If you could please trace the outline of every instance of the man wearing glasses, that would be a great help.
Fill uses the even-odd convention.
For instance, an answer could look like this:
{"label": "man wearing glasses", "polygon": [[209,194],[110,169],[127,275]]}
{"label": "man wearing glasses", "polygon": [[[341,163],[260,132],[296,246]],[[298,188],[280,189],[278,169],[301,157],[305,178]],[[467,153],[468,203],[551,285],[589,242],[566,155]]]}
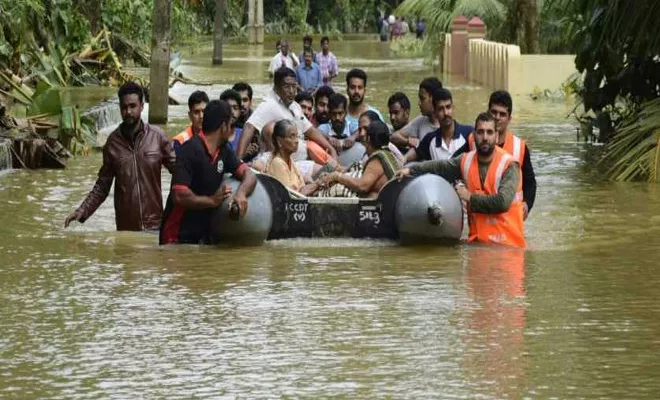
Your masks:
{"label": "man wearing glasses", "polygon": [[294,101],[297,93],[296,73],[290,68],[283,67],[276,70],[274,74],[274,85],[273,90],[255,110],[245,124],[238,147],[237,155],[243,158],[255,132],[261,132],[262,144],[267,151],[271,151],[272,141],[271,143],[272,127],[275,122],[285,119],[293,122],[297,129],[300,141],[297,152],[292,155],[293,161],[300,161],[307,160],[307,146],[306,141],[312,141],[316,143],[334,158],[338,155],[324,135],[317,130],[304,115],[300,105]]}

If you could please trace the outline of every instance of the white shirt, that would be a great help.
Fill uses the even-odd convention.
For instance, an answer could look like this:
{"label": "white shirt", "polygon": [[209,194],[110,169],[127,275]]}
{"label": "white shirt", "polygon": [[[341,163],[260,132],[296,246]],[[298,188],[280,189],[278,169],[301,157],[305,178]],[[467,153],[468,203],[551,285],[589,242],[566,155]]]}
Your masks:
{"label": "white shirt", "polygon": [[313,126],[304,115],[299,103],[293,102],[287,107],[279,96],[272,90],[257,107],[251,115],[247,122],[261,132],[265,126],[272,122],[276,122],[285,119],[294,123],[298,132],[299,143],[297,152],[292,155],[293,161],[301,161],[307,159],[307,148],[304,134]]}
{"label": "white shirt", "polygon": [[[431,155],[431,160],[447,160],[458,150],[467,142],[464,137],[459,135],[456,139],[453,137],[450,141],[449,145],[439,136],[432,139],[429,145],[429,151]],[[437,144],[438,139],[441,142],[439,147]]]}
{"label": "white shirt", "polygon": [[282,52],[278,52],[271,60],[268,71],[272,74],[274,74],[276,70],[284,66],[291,69],[295,71],[295,65],[299,63],[296,57],[293,53],[289,53],[287,56],[283,56]]}

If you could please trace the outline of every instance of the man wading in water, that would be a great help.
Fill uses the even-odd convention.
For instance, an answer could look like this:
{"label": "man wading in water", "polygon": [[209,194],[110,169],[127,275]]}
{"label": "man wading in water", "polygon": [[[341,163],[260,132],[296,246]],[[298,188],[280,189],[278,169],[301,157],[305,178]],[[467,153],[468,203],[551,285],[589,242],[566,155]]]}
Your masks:
{"label": "man wading in water", "polygon": [[497,244],[525,248],[522,196],[522,185],[520,167],[517,160],[497,145],[498,137],[494,118],[488,113],[482,113],[476,118],[474,135],[476,146],[475,150],[447,160],[429,161],[399,170],[395,176],[400,179],[406,176],[433,173],[441,176],[449,182],[455,182],[462,179],[465,185],[457,183],[455,187],[458,197],[466,203],[468,210],[469,232],[468,242],[479,242],[487,244]]}
{"label": "man wading in water", "polygon": [[[499,134],[498,141],[498,146],[511,154],[521,167],[522,176],[523,198],[523,212],[524,218],[526,220],[534,204],[536,195],[537,184],[531,158],[530,151],[525,141],[508,130],[512,115],[512,99],[509,93],[505,91],[494,91],[489,98],[489,112],[495,120],[496,124],[496,128]],[[476,149],[474,137],[472,135],[468,137],[468,142],[455,155]]]}
{"label": "man wading in water", "polygon": [[[173,175],[172,186],[167,202],[164,220],[160,230],[159,244],[187,243],[192,244],[206,244],[211,242],[211,224],[213,212],[226,198],[230,198],[230,210],[233,204],[237,204],[240,218],[247,212],[247,198],[252,192],[256,184],[256,177],[245,163],[239,160],[227,140],[234,134],[231,126],[232,110],[228,104],[221,100],[214,100],[209,103],[205,109],[201,132],[193,137],[182,149],[181,155],[177,158],[176,169]],[[224,173],[229,173],[242,182],[234,194],[227,184],[222,185]]]}
{"label": "man wading in water", "polygon": [[108,138],[103,148],[103,160],[96,183],[79,208],[65,219],[65,229],[74,220],[83,223],[94,213],[107,197],[115,180],[114,199],[116,229],[122,231],[157,230],[161,222],[162,214],[161,167],[166,167],[170,172],[174,172],[175,156],[171,142],[160,128],[147,124],[140,119],[143,108],[143,89],[133,82],[126,82],[119,90],[120,110],[123,122]]}

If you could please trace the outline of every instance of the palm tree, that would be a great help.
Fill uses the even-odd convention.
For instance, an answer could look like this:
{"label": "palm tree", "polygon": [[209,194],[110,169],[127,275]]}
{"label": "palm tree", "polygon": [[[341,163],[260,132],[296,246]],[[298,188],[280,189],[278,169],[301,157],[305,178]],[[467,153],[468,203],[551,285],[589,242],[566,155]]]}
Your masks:
{"label": "palm tree", "polygon": [[478,16],[488,25],[489,35],[492,39],[520,44],[523,52],[540,53],[539,34],[539,15],[537,0],[405,0],[394,12],[398,14],[422,16],[426,22],[428,38],[436,42],[442,39],[442,34],[448,32],[452,21],[457,15]]}

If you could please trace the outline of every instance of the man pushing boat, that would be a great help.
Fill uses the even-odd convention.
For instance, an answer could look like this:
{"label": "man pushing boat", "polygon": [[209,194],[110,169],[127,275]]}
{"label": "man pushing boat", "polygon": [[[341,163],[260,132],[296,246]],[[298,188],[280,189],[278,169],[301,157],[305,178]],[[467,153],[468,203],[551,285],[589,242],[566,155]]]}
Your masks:
{"label": "man pushing boat", "polygon": [[411,175],[420,175],[426,173],[433,173],[441,176],[451,183],[462,179],[466,184],[457,183],[455,188],[458,195],[467,205],[468,210],[469,232],[468,242],[477,242],[506,245],[516,247],[525,247],[522,195],[522,185],[520,167],[516,159],[498,146],[498,133],[495,127],[495,119],[488,113],[482,113],[476,118],[474,136],[477,149],[448,160],[429,161],[402,169],[395,175],[399,179]]}

